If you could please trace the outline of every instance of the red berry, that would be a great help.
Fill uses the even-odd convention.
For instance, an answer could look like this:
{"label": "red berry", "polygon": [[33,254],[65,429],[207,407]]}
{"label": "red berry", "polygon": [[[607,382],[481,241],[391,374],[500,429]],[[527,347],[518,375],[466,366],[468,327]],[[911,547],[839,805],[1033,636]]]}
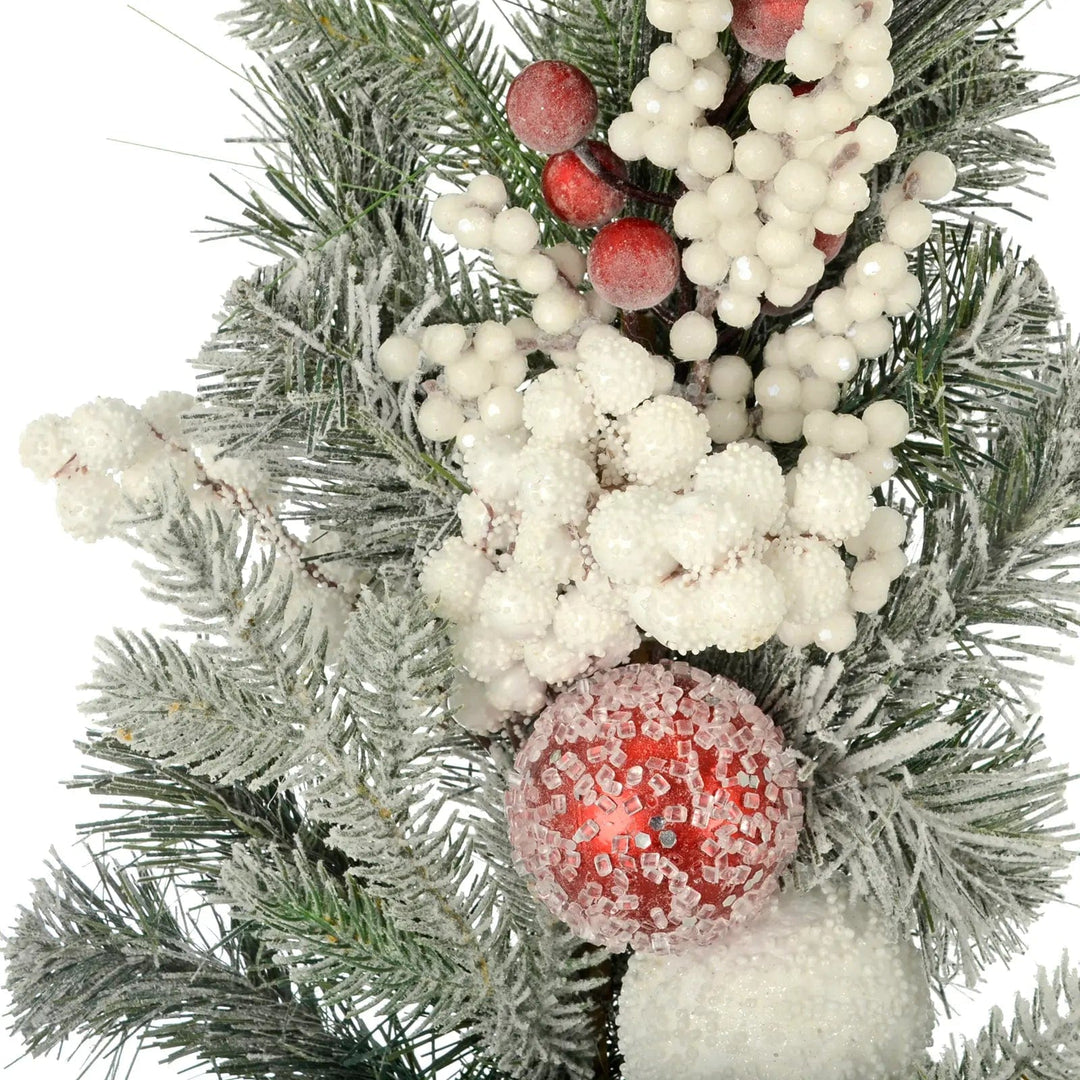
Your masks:
{"label": "red berry", "polygon": [[796,31],[802,27],[805,8],[808,0],[733,0],[734,13],[731,28],[740,46],[749,53],[765,59],[779,60],[785,57],[787,43]]}
{"label": "red berry", "polygon": [[519,752],[506,797],[510,838],[520,864],[533,879],[538,897],[579,935],[618,952],[629,943],[635,950],[680,951],[717,940],[729,926],[753,916],[777,889],[777,879],[795,851],[804,813],[793,754],[784,748],[781,732],[747,692],[732,682],[678,662],[659,665],[628,665],[578,683],[541,714]]}
{"label": "red berry", "polygon": [[[545,165],[541,179],[543,195],[548,205],[559,218],[578,228],[596,227],[613,219],[622,209],[626,200],[623,194],[600,178],[573,149],[551,156]],[[621,178],[628,176],[625,163],[604,144],[590,140],[587,144],[588,149],[603,169]]]}
{"label": "red berry", "polygon": [[816,230],[815,233],[814,246],[824,255],[826,264],[831,262],[839,253],[843,246],[847,236],[847,231],[838,235],[826,234]]}
{"label": "red berry", "polygon": [[647,219],[630,217],[621,219],[604,226],[594,238],[587,257],[588,274],[595,290],[606,301],[619,308],[632,311],[654,307],[671,294],[679,280],[680,264],[677,246],[671,236],[659,225]]}
{"label": "red berry", "polygon": [[511,129],[526,146],[541,153],[552,154],[568,150],[582,140],[594,127],[598,113],[598,101],[595,89],[586,75],[577,67],[561,61],[545,60],[528,65],[512,82],[507,95],[506,110]]}

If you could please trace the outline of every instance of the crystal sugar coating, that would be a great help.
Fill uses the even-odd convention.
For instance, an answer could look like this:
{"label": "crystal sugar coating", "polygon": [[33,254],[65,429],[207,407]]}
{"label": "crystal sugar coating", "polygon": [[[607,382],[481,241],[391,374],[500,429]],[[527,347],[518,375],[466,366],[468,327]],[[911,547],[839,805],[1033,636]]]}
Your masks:
{"label": "crystal sugar coating", "polygon": [[511,840],[519,867],[530,876],[540,899],[581,937],[614,950],[676,952],[715,941],[728,925],[747,920],[777,889],[777,877],[795,852],[804,809],[792,754],[784,748],[780,731],[748,692],[723,677],[714,677],[681,661],[649,665],[632,664],[596,675],[563,694],[541,714],[517,757],[506,798]]}

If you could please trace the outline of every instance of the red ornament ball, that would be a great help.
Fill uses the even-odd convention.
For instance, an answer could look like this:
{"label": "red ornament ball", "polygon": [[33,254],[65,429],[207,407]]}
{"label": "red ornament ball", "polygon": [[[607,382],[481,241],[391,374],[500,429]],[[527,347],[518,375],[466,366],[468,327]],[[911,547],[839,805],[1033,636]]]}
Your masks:
{"label": "red ornament ball", "polygon": [[590,280],[597,293],[610,304],[625,310],[641,310],[655,306],[668,297],[679,281],[680,261],[676,242],[660,225],[647,219],[630,217],[620,219],[604,226],[594,238],[587,256],[587,267]]}
{"label": "red ornament ball", "polygon": [[[574,149],[551,156],[546,163],[541,178],[542,192],[548,205],[559,218],[578,228],[596,227],[610,221],[621,211],[626,201],[625,196],[601,178]],[[626,163],[604,144],[590,139],[586,144],[589,152],[604,170],[620,178],[627,178]]]}
{"label": "red ornament ball", "polygon": [[639,951],[676,952],[717,940],[727,927],[754,915],[777,889],[777,877],[795,852],[804,809],[792,753],[784,749],[780,731],[743,688],[680,662],[646,665],[631,664],[593,677],[564,693],[541,714],[517,757],[506,799],[511,839],[519,866],[530,877],[541,900],[582,938],[618,951],[628,945]]}
{"label": "red ornament ball", "polygon": [[543,60],[529,65],[511,82],[506,101],[506,111],[511,130],[529,148],[549,155],[568,150],[582,140],[594,127],[598,113],[598,101],[595,89],[586,75],[575,66],[561,61]]}
{"label": "red ornament ball", "polygon": [[822,253],[826,263],[831,262],[840,252],[847,238],[847,231],[840,234],[825,234],[819,230],[815,230],[814,247]]}
{"label": "red ornament ball", "polygon": [[802,28],[805,8],[808,0],[733,0],[734,11],[731,28],[738,43],[745,51],[762,58],[772,60],[784,59],[788,42],[797,30]]}

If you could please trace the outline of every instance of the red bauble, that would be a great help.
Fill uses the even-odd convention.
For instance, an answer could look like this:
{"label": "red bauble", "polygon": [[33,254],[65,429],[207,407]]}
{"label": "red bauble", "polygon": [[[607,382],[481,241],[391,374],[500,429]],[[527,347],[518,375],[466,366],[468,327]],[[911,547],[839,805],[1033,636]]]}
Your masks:
{"label": "red bauble", "polygon": [[773,721],[754,705],[752,696],[732,682],[679,663],[630,665],[592,677],[561,695],[540,717],[518,754],[506,799],[511,839],[520,867],[530,876],[541,900],[583,938],[615,950],[677,951],[715,941],[729,925],[753,915],[776,889],[778,876],[795,851],[803,812],[794,761]]}
{"label": "red bauble", "polygon": [[847,238],[847,231],[835,235],[822,233],[819,229],[815,233],[814,245],[824,256],[826,264],[831,262],[840,252]]}
{"label": "red bauble", "polygon": [[576,145],[594,128],[598,113],[598,101],[595,89],[586,75],[577,67],[561,61],[544,60],[529,65],[512,82],[507,95],[506,110],[510,127],[523,144],[534,150],[548,154],[560,153]]}
{"label": "red bauble", "polygon": [[740,46],[748,52],[759,57],[772,60],[784,60],[787,43],[796,31],[802,27],[805,8],[808,0],[733,0],[734,11],[731,28]]}
{"label": "red bauble", "polygon": [[588,274],[594,289],[606,301],[619,308],[632,311],[653,307],[671,294],[679,280],[680,264],[677,246],[671,236],[659,225],[647,219],[630,217],[617,220],[603,227],[593,240],[587,258]]}
{"label": "red bauble", "polygon": [[[543,195],[548,205],[559,218],[578,228],[596,227],[609,221],[621,211],[626,202],[626,197],[591,170],[576,150],[569,150],[550,157],[545,165],[541,179]],[[627,178],[626,164],[604,144],[590,139],[587,143],[588,150],[604,170],[621,178]]]}

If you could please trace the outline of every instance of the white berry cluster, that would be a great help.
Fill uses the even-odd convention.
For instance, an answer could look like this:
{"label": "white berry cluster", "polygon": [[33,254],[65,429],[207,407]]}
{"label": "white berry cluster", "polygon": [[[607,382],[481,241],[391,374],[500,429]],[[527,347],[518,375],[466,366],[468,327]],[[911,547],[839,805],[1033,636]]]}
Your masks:
{"label": "white berry cluster", "polygon": [[522,289],[535,296],[531,317],[539,330],[552,335],[564,334],[588,318],[610,322],[617,312],[594,292],[578,292],[586,272],[586,258],[573,245],[562,243],[546,249],[540,247],[540,229],[534,217],[523,207],[507,207],[507,193],[501,179],[489,174],[481,174],[472,180],[464,192],[443,195],[435,199],[431,218],[438,229],[455,237],[462,248],[490,252],[497,272],[516,281]]}
{"label": "white berry cluster", "polygon": [[[459,719],[478,730],[496,730],[512,713],[533,714],[545,705],[547,689],[624,662],[645,634],[679,652],[751,650],[772,636],[837,652],[854,641],[854,612],[876,610],[885,600],[878,578],[886,567],[892,580],[902,567],[903,519],[893,511],[874,511],[867,473],[854,462],[819,448],[806,456],[786,478],[772,453],[758,441],[739,441],[715,450],[708,415],[672,384],[672,366],[605,324],[585,328],[573,348],[552,351],[557,364],[518,390],[519,407],[459,425],[456,451],[471,492],[460,500],[461,537],[449,540],[425,561],[420,584],[436,612],[451,621],[458,659],[468,677],[459,689]],[[837,545],[851,541],[873,567],[852,584]],[[459,350],[442,371],[476,350],[463,327],[453,328]],[[887,546],[882,512],[899,522],[900,536]],[[423,338],[441,337],[447,328],[428,327]]]}
{"label": "white berry cluster", "polygon": [[[746,328],[759,316],[763,299],[780,310],[796,305],[823,276],[827,251],[834,254],[856,215],[870,204],[870,192],[863,175],[894,153],[898,136],[888,121],[864,114],[891,90],[893,77],[888,58],[892,40],[884,24],[893,6],[885,0],[808,0],[802,27],[787,43],[787,67],[797,78],[816,81],[811,88],[768,83],[755,89],[748,102],[752,129],[733,143],[724,131],[705,122],[705,111],[720,104],[726,86],[727,62],[716,48],[715,29],[711,33],[713,53],[698,57],[705,30],[694,23],[707,8],[721,30],[731,18],[731,4],[663,0],[647,5],[647,15],[657,28],[676,34],[673,43],[660,46],[652,56],[649,76],[632,92],[631,112],[615,119],[608,133],[612,149],[628,161],[645,157],[661,167],[675,169],[688,190],[679,200],[672,215],[675,232],[690,242],[681,255],[683,270],[694,284],[716,290],[716,314],[727,325]],[[715,76],[714,96],[706,100],[698,91],[702,70]]]}

